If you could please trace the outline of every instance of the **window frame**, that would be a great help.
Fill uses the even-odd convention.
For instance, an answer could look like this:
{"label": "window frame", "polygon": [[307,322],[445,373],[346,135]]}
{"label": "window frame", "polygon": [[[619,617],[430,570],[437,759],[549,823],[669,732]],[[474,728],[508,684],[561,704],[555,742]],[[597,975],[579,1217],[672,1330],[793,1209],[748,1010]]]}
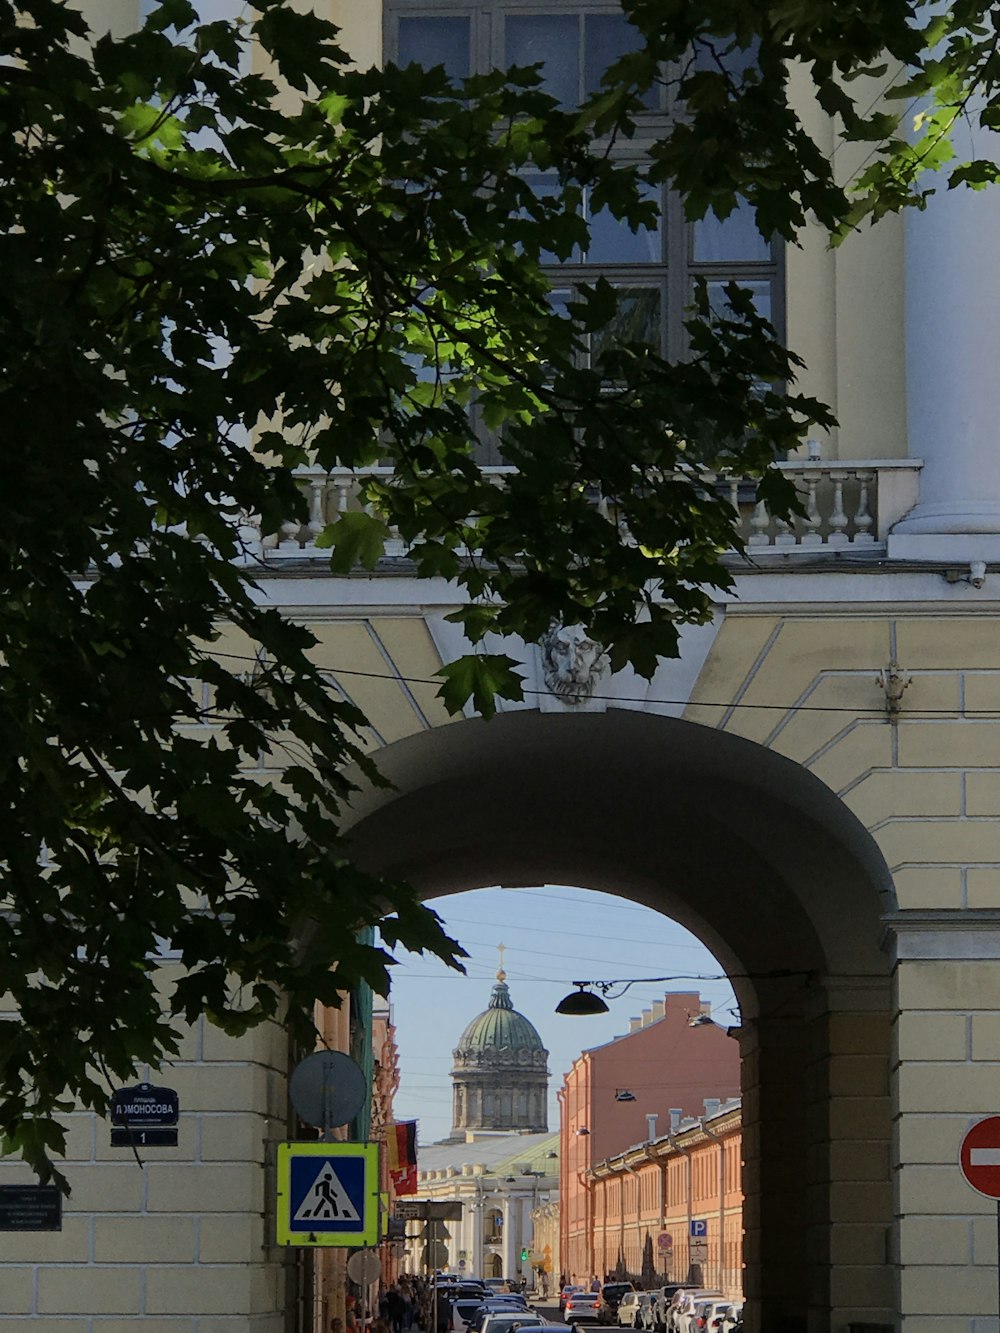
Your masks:
{"label": "window frame", "polygon": [[[777,236],[769,241],[769,259],[704,260],[695,258],[695,223],[685,219],[680,195],[661,186],[661,247],[658,261],[594,262],[577,259],[542,263],[554,291],[568,291],[571,300],[583,285],[602,277],[620,289],[658,286],[661,292],[660,351],[667,360],[681,363],[689,354],[689,339],[684,326],[690,312],[696,280],[754,283],[769,282],[771,303],[769,319],[781,339],[786,336],[786,248]],[[622,13],[616,0],[383,0],[383,53],[387,62],[398,59],[398,21],[403,18],[467,17],[470,22],[470,73],[483,73],[495,67],[491,62],[493,52],[503,52],[508,16],[568,13],[577,16],[581,36],[578,85],[582,89],[585,82],[584,23],[586,16]],[[648,161],[642,147],[681,113],[663,88],[660,108],[641,113],[634,139],[614,150],[614,157],[624,163]],[[492,464],[503,462],[498,440],[484,441],[484,454]],[[529,170],[529,177],[545,174]]]}

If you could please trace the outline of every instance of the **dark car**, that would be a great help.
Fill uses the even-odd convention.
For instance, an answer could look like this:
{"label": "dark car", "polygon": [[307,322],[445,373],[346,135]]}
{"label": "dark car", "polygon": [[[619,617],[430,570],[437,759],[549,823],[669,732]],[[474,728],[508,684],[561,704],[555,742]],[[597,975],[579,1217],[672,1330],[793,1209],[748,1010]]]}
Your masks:
{"label": "dark car", "polygon": [[599,1317],[601,1323],[616,1323],[619,1302],[624,1294],[635,1290],[634,1284],[630,1281],[605,1283],[601,1290],[602,1304]]}
{"label": "dark car", "polygon": [[667,1312],[673,1298],[677,1291],[684,1289],[684,1284],[671,1282],[653,1291],[652,1311],[652,1327],[656,1333],[665,1333]]}

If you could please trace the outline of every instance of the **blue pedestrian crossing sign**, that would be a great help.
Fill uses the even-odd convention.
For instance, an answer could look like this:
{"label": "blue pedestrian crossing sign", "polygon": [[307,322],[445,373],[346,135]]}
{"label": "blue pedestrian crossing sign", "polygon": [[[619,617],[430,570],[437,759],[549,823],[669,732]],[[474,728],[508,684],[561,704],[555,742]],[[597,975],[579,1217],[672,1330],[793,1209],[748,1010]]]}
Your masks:
{"label": "blue pedestrian crossing sign", "polygon": [[371,1247],[378,1243],[379,1199],[378,1145],[374,1143],[322,1142],[291,1142],[278,1145],[276,1225],[278,1245]]}

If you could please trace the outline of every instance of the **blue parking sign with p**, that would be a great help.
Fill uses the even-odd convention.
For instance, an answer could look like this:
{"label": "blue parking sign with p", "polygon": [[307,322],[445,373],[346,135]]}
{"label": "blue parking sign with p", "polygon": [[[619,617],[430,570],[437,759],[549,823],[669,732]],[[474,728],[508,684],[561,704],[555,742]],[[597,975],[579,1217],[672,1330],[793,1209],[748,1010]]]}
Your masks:
{"label": "blue parking sign with p", "polygon": [[276,1219],[277,1241],[280,1245],[368,1247],[377,1244],[379,1217],[378,1145],[368,1143],[310,1142],[279,1144],[278,1149],[278,1166]]}
{"label": "blue parking sign with p", "polygon": [[691,1238],[703,1238],[707,1237],[707,1219],[693,1219],[690,1223],[690,1234]]}

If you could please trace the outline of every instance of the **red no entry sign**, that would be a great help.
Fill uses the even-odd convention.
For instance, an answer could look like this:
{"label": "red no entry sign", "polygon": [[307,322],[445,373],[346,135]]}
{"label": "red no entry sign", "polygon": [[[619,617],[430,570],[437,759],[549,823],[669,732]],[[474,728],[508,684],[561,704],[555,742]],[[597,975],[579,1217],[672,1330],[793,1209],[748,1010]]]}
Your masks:
{"label": "red no entry sign", "polygon": [[978,1121],[966,1132],[960,1149],[960,1167],[968,1184],[979,1193],[995,1200],[1000,1200],[1000,1115],[993,1115]]}

